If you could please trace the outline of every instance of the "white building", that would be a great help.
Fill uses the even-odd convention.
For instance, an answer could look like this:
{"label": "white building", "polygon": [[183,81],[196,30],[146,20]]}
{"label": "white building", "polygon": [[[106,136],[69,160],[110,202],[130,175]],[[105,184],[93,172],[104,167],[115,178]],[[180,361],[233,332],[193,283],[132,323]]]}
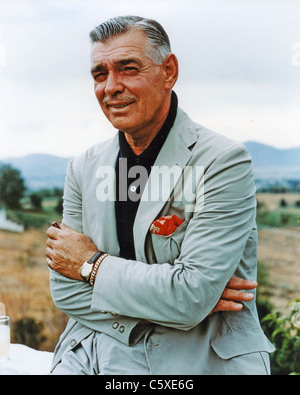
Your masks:
{"label": "white building", "polygon": [[24,230],[24,226],[16,223],[12,221],[7,219],[6,210],[4,206],[0,207],[0,229],[3,230],[7,230],[15,232],[23,232]]}

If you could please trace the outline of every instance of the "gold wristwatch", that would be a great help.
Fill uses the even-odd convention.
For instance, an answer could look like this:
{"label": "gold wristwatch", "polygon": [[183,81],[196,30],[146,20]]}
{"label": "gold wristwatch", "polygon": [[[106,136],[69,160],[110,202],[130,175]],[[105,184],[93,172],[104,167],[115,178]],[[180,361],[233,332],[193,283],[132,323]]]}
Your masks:
{"label": "gold wristwatch", "polygon": [[103,253],[104,252],[99,251],[93,255],[88,261],[84,262],[82,266],[81,265],[80,274],[84,281],[89,282],[89,279],[91,275],[94,265],[97,260]]}

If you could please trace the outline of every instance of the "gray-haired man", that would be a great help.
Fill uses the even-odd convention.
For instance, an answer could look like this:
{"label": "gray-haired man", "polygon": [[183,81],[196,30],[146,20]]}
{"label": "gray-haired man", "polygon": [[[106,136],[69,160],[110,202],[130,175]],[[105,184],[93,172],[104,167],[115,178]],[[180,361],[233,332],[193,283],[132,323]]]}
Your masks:
{"label": "gray-haired man", "polygon": [[[46,253],[51,277],[51,289],[55,304],[69,316],[70,320],[56,348],[52,372],[59,374],[269,374],[269,353],[274,349],[262,332],[256,311],[254,294],[240,291],[255,289],[257,235],[255,221],[255,191],[250,158],[243,146],[192,122],[178,106],[176,94],[172,90],[178,76],[178,60],[171,51],[168,36],[157,22],[138,17],[118,17],[99,25],[90,34],[92,41],[91,68],[96,96],[103,111],[118,133],[110,140],[93,147],[69,163],[65,185],[63,223],[60,229],[49,227]],[[172,181],[162,184],[156,174],[172,174]]]}

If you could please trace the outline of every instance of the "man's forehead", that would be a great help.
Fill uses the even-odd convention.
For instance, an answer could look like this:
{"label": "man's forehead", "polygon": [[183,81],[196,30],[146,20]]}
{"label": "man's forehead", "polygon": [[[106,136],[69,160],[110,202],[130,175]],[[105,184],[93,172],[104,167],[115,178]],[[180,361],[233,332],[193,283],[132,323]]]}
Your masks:
{"label": "man's forehead", "polygon": [[104,42],[96,42],[92,45],[91,56],[92,63],[96,62],[96,63],[108,61],[113,62],[117,62],[122,59],[125,59],[129,57],[134,57],[138,58],[145,57],[146,36],[143,32],[139,31],[134,31],[115,36],[111,38]]}

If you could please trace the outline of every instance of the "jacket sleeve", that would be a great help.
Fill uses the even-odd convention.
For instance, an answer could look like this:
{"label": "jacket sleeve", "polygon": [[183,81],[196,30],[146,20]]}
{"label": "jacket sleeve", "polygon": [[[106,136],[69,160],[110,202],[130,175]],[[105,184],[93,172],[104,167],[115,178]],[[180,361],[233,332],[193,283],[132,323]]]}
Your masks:
{"label": "jacket sleeve", "polygon": [[[68,278],[50,269],[50,287],[53,300],[55,305],[69,316],[79,322],[83,325],[92,329],[101,331],[103,321],[112,320],[111,314],[104,314],[99,311],[91,311],[91,307],[93,288],[89,284]],[[64,203],[63,222],[69,227],[77,231],[82,233],[82,197],[80,187],[75,178],[73,168],[73,161],[70,161],[67,170],[64,191]]]}
{"label": "jacket sleeve", "polygon": [[[239,145],[231,148],[216,159],[205,172],[204,193],[204,204],[200,211],[195,211],[188,224],[179,256],[174,263],[151,264],[110,256],[104,259],[98,272],[93,292],[92,309],[113,311],[125,316],[141,318],[166,326],[184,330],[190,329],[202,321],[211,311],[219,299],[227,283],[236,270],[242,258],[247,241],[255,224],[256,208],[255,188],[250,157],[244,148]],[[198,196],[200,201],[203,196]]]}

